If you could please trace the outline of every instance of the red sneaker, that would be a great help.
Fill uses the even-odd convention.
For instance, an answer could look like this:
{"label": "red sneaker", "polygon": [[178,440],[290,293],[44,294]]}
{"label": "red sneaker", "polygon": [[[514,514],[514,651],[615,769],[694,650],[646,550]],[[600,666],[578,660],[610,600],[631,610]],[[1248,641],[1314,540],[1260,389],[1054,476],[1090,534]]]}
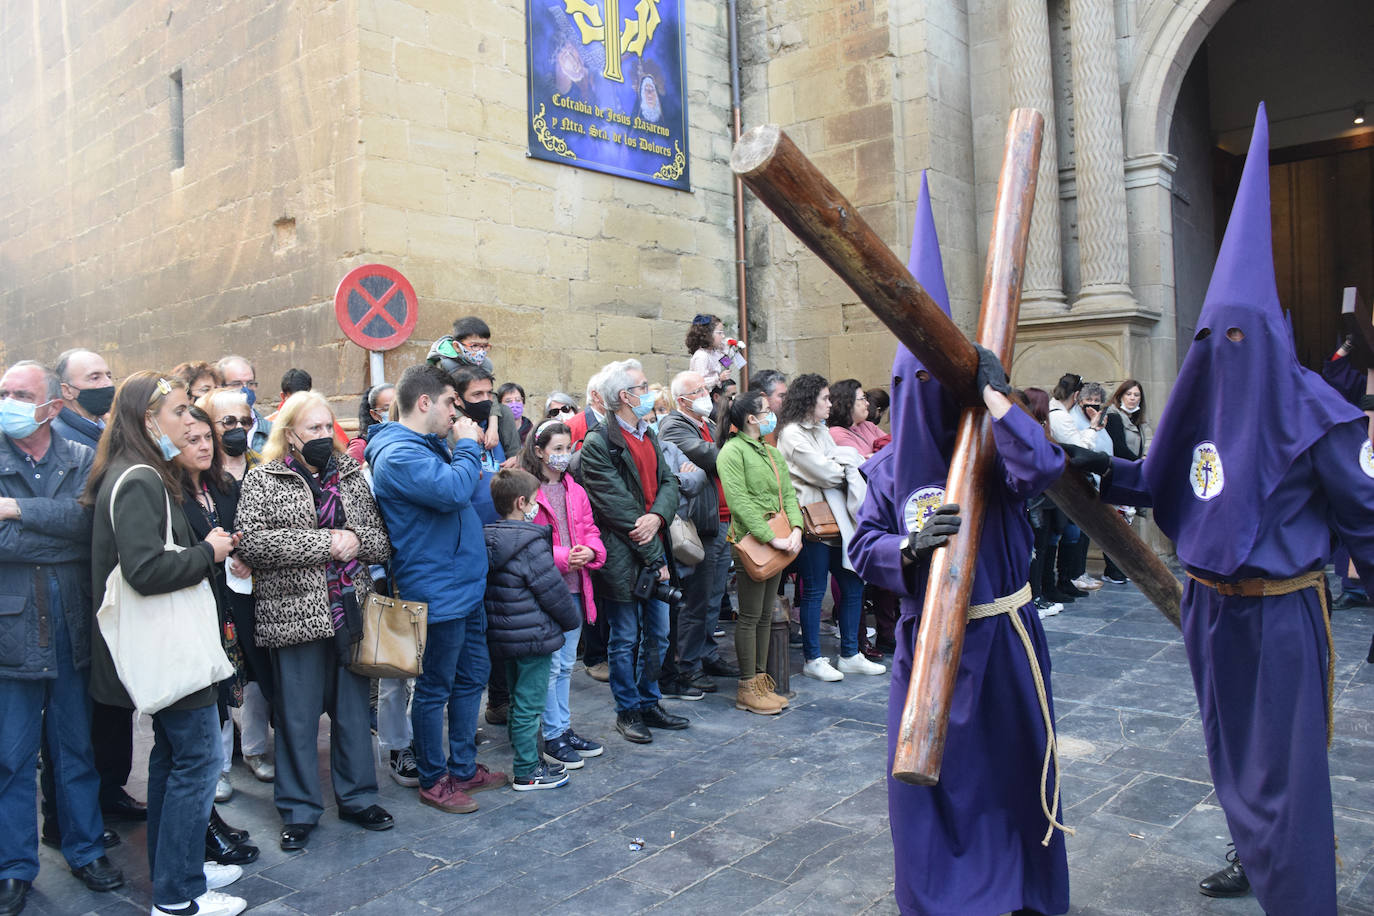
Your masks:
{"label": "red sneaker", "polygon": [[510,781],[506,773],[490,771],[485,765],[478,764],[474,776],[466,780],[459,780],[450,774],[455,789],[467,793],[473,793],[484,790],[505,787]]}
{"label": "red sneaker", "polygon": [[437,783],[428,788],[420,788],[419,795],[422,803],[449,813],[471,813],[478,810],[478,804],[460,788],[452,775],[446,772]]}

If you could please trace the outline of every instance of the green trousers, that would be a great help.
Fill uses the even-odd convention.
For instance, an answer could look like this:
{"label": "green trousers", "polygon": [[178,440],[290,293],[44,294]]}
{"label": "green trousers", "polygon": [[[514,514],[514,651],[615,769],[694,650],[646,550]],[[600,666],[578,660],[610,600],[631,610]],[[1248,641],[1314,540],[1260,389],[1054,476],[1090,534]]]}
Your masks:
{"label": "green trousers", "polygon": [[539,763],[538,744],[539,725],[547,697],[552,656],[544,655],[505,660],[504,665],[510,696],[508,715],[508,734],[513,753],[513,775],[518,778],[526,776],[534,770]]}
{"label": "green trousers", "polygon": [[737,560],[737,566],[741,571],[737,579],[738,615],[735,632],[735,644],[741,679],[748,679],[760,673],[766,672],[770,638],[772,610],[776,602],[778,589],[783,573],[779,573],[765,582],[756,582],[742,572],[743,565]]}

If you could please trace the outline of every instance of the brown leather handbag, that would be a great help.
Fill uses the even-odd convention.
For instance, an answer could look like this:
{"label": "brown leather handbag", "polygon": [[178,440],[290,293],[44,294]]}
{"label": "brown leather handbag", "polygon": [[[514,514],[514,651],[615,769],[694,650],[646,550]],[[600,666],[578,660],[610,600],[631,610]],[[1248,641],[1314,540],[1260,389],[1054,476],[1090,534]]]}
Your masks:
{"label": "brown leather handbag", "polygon": [[348,669],[358,675],[371,678],[412,678],[420,675],[427,634],[427,603],[410,601],[380,595],[375,592],[370,593],[362,608],[363,618],[363,635],[353,648],[353,657]]}
{"label": "brown leather handbag", "polygon": [[817,540],[831,539],[841,536],[840,527],[827,502],[823,499],[800,507],[804,524],[804,531],[807,536]]}
{"label": "brown leather handbag", "polygon": [[[794,555],[759,540],[751,534],[747,534],[735,544],[741,566],[750,579],[757,582],[767,581],[788,566]],[[766,519],[775,538],[786,538],[791,535],[792,525],[784,510],[771,515]],[[768,456],[779,485],[779,507],[784,506],[780,475],[771,455]]]}

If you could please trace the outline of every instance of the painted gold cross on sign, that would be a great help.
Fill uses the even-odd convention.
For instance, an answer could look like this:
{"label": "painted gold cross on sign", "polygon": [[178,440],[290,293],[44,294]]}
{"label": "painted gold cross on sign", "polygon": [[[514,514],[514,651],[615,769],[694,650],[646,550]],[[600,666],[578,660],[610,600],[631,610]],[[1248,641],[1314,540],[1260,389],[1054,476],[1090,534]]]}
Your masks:
{"label": "painted gold cross on sign", "polygon": [[584,45],[597,41],[604,43],[605,61],[603,76],[608,80],[624,82],[621,66],[622,54],[629,53],[642,55],[662,20],[656,6],[661,0],[638,0],[635,7],[636,19],[625,19],[623,32],[619,27],[620,20],[620,0],[604,0],[604,12],[586,0],[564,0],[565,9],[573,18],[580,31]]}

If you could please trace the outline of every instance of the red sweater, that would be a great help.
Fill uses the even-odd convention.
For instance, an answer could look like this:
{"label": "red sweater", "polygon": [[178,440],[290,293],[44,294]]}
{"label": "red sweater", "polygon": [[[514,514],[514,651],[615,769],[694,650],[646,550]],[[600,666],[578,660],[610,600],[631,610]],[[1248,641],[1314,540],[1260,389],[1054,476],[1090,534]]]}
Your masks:
{"label": "red sweater", "polygon": [[657,475],[658,471],[659,453],[655,443],[647,434],[641,439],[628,432],[624,432],[624,438],[633,461],[639,474],[644,492],[646,513],[653,506],[658,487]]}

